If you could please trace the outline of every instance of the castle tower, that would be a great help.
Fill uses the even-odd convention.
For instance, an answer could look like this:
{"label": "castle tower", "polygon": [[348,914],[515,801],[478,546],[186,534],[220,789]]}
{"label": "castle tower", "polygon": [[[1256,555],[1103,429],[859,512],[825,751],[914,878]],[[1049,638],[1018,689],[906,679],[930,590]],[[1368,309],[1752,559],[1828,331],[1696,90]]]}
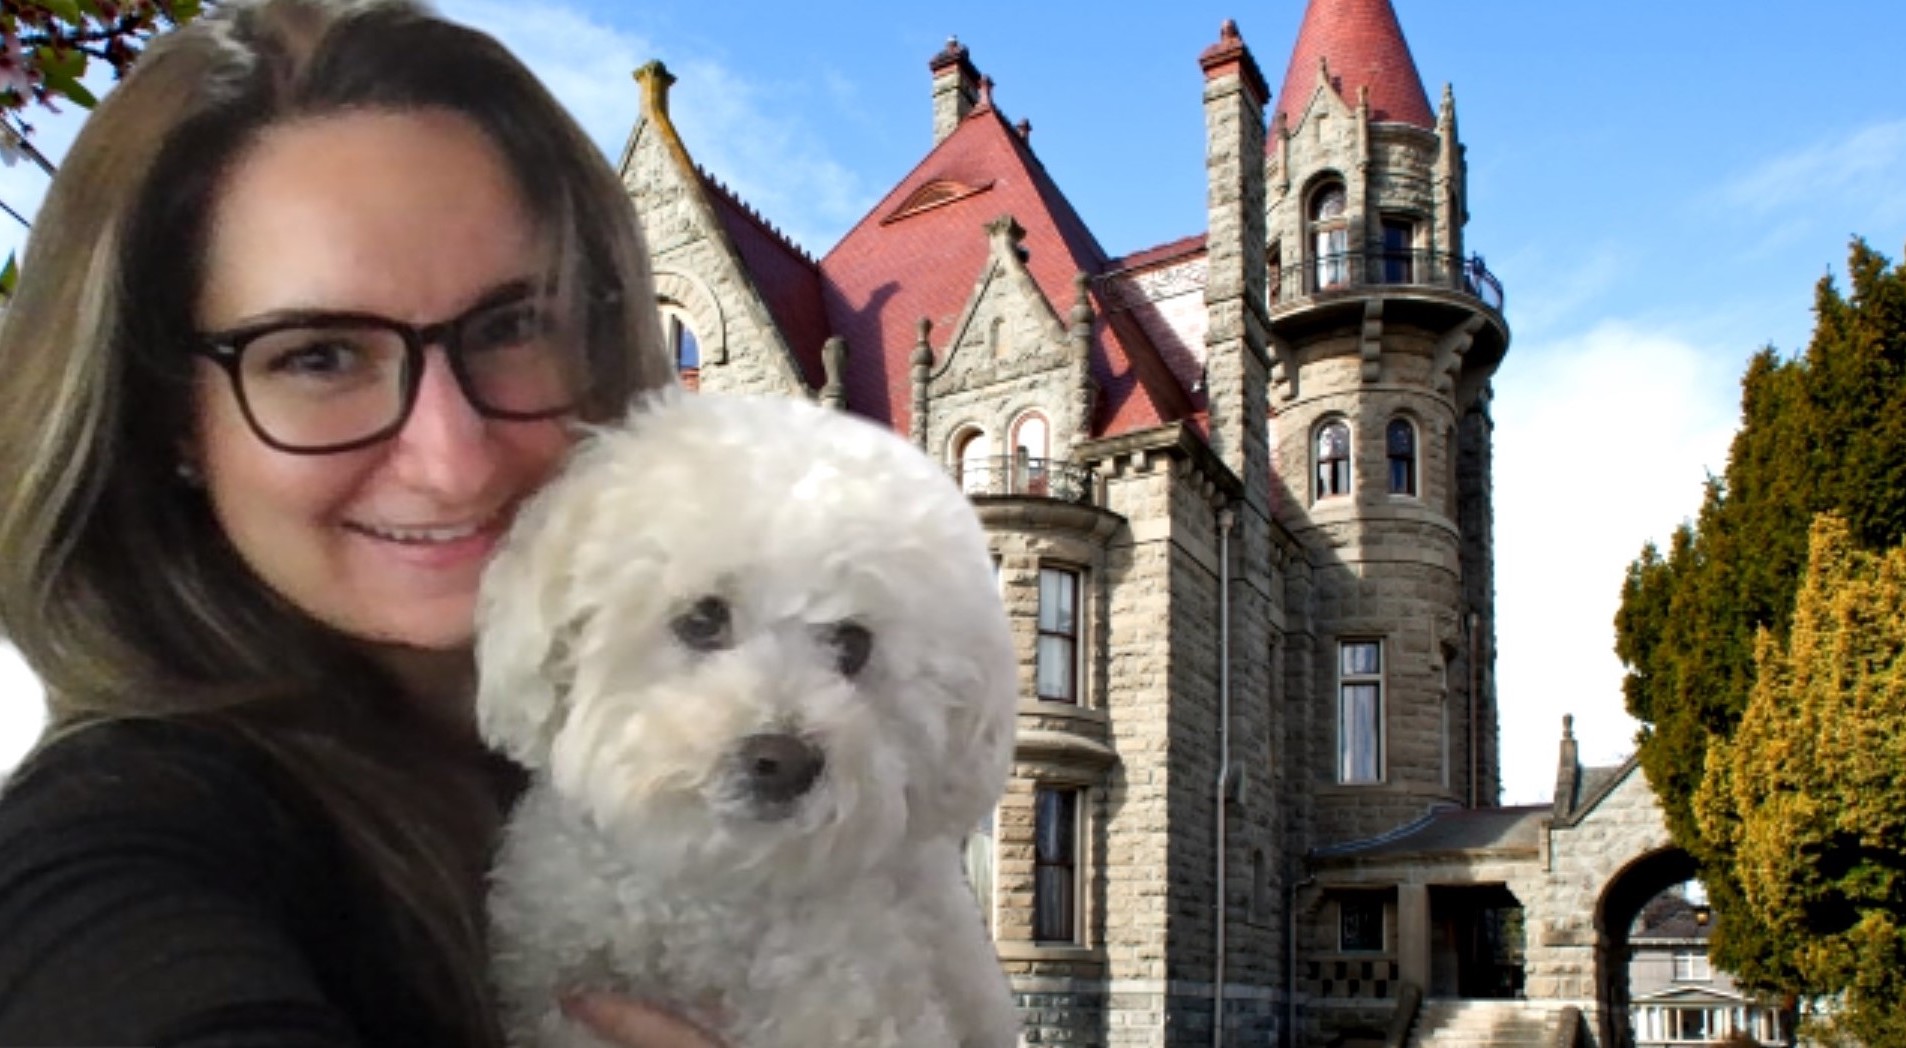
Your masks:
{"label": "castle tower", "polygon": [[1265,247],[1274,515],[1309,554],[1311,627],[1285,658],[1292,696],[1303,696],[1309,730],[1289,736],[1304,752],[1288,756],[1307,768],[1315,847],[1394,831],[1438,804],[1493,806],[1498,791],[1495,733],[1488,381],[1509,343],[1500,288],[1478,259],[1463,257],[1464,162],[1450,90],[1433,112],[1389,0],[1310,0],[1267,134]]}

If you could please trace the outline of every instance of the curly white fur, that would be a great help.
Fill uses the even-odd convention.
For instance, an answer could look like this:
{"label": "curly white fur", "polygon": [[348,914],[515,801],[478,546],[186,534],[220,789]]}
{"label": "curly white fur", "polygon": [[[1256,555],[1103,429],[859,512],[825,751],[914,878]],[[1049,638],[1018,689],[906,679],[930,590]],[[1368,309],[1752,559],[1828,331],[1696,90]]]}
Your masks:
{"label": "curly white fur", "polygon": [[[495,977],[511,1043],[551,1048],[599,1043],[558,1011],[559,992],[603,987],[668,1006],[704,1024],[733,1048],[1001,1048],[1015,1044],[1018,1022],[1006,983],[960,868],[959,841],[997,803],[1011,759],[1018,671],[986,544],[971,506],[940,467],[886,428],[798,401],[669,394],[639,403],[624,426],[591,433],[561,476],[527,507],[485,577],[479,613],[479,723],[486,739],[533,771],[533,785],[511,818],[493,877],[491,912]],[[758,735],[799,738],[825,761],[810,790],[784,804],[761,802],[736,749]],[[711,598],[726,610],[728,631],[714,644],[685,642],[682,621]],[[835,631],[848,622],[872,637],[865,664],[849,673]]]}

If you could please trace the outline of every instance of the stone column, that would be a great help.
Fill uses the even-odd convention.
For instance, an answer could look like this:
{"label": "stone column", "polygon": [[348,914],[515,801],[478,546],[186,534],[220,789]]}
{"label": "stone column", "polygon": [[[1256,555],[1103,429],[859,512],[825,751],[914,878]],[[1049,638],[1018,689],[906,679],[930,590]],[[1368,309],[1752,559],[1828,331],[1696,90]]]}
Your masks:
{"label": "stone column", "polygon": [[1426,993],[1429,989],[1431,970],[1431,934],[1429,901],[1426,885],[1418,883],[1398,884],[1397,925],[1396,929],[1400,979],[1404,982],[1413,984]]}

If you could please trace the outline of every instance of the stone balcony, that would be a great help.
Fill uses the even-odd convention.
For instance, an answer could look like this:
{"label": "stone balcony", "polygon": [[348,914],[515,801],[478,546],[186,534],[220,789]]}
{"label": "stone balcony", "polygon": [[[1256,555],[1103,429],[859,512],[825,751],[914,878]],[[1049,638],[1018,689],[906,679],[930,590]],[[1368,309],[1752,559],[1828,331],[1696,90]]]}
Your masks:
{"label": "stone balcony", "polygon": [[1465,257],[1434,252],[1368,250],[1310,258],[1269,273],[1269,315],[1274,332],[1283,339],[1303,339],[1382,315],[1385,321],[1415,324],[1440,333],[1480,318],[1473,331],[1473,346],[1464,363],[1486,373],[1500,361],[1511,336],[1504,314],[1504,292],[1500,280],[1488,270],[1480,256]]}
{"label": "stone balcony", "polygon": [[975,506],[983,523],[992,529],[1025,530],[1056,530],[1073,533],[1102,542],[1124,519],[1106,508],[1103,481],[1094,470],[1067,460],[1035,458],[1023,454],[966,460],[951,467],[951,473]]}

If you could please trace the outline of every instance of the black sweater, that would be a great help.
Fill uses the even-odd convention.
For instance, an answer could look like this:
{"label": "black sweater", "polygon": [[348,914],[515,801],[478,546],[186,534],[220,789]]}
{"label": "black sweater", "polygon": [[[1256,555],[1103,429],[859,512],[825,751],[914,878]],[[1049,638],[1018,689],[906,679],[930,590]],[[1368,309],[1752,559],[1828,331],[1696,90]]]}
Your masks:
{"label": "black sweater", "polygon": [[0,1046],[257,1046],[263,1048],[357,1045],[424,1046],[448,1043],[447,1025],[412,990],[417,957],[404,957],[395,909],[349,860],[331,821],[271,760],[236,739],[205,728],[126,721],[82,730],[37,755],[0,793]]}

